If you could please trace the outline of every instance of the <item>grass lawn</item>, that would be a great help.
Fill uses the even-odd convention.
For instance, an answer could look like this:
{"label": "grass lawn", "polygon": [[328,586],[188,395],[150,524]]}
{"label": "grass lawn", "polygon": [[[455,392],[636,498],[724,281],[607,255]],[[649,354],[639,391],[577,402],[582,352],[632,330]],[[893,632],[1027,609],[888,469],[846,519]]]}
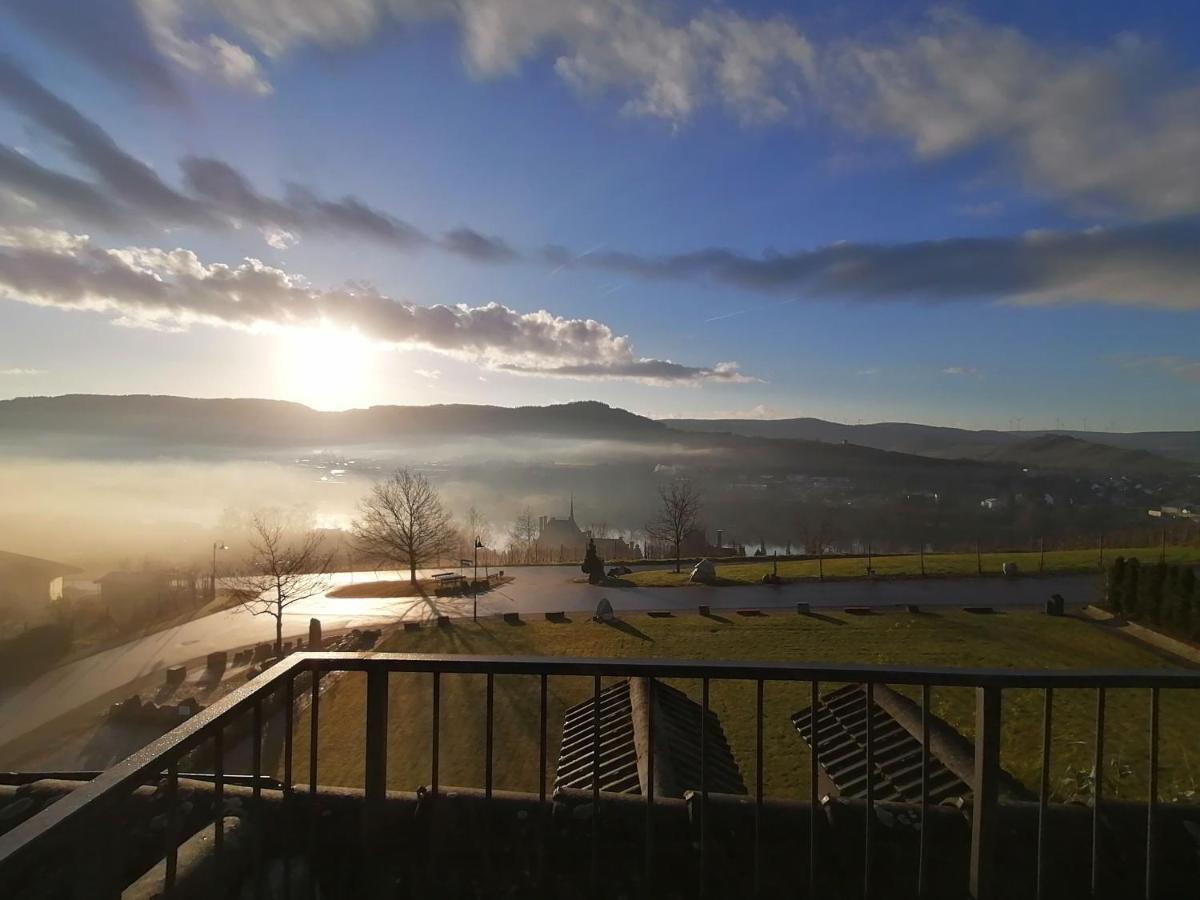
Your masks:
{"label": "grass lawn", "polygon": [[[668,619],[630,613],[616,626],[593,623],[579,616],[563,624],[535,620],[515,627],[494,619],[391,635],[380,648],[392,652],[658,657],[859,662],[883,664],[1029,668],[1164,668],[1163,658],[1098,626],[1073,618],[1051,618],[1023,610],[988,616],[949,611],[916,615],[897,612],[865,617],[837,614],[820,618],[781,614],[744,618],[682,614]],[[536,677],[506,676],[495,679],[495,788],[537,790],[538,687]],[[390,692],[388,784],[393,789],[411,790],[430,781],[431,675],[391,675]],[[483,785],[484,676],[442,676],[440,777],[442,785]],[[345,672],[322,697],[319,734],[319,776],[322,784],[362,786],[365,675]],[[769,797],[808,797],[808,749],[790,725],[789,715],[807,705],[809,685],[766,685],[764,786]],[[1109,691],[1106,736],[1106,796],[1144,797],[1148,739],[1148,691]],[[1200,704],[1181,691],[1162,693],[1160,798],[1176,798],[1194,789],[1200,777]],[[1095,693],[1063,690],[1055,694],[1052,784],[1060,797],[1078,796],[1091,764]],[[1034,791],[1039,779],[1042,708],[1041,692],[1005,691],[1002,763]],[[711,682],[711,698],[748,786],[754,779],[754,691],[752,683]],[[552,782],[563,710],[591,695],[591,679],[562,677],[550,679],[548,781]],[[934,710],[966,734],[973,734],[974,690],[945,688],[933,690]],[[310,726],[307,709],[296,718],[296,773],[307,773]],[[698,700],[700,687],[696,682],[676,683]]]}
{"label": "grass lawn", "polygon": [[[1023,574],[1038,573],[1041,560],[1038,551],[1007,553],[983,553],[978,563],[975,553],[953,554],[925,554],[924,561],[925,575],[935,577],[976,575],[980,562],[983,574],[999,575],[1004,562],[1015,562]],[[1098,549],[1046,551],[1043,571],[1050,573],[1085,573],[1099,571]],[[718,584],[759,583],[763,575],[773,571],[772,562],[768,559],[762,562],[717,565]],[[920,576],[921,572],[920,555],[872,556],[871,565],[875,575],[886,577]],[[822,561],[825,579],[863,578],[866,574],[866,556],[830,558]],[[643,571],[624,576],[623,580],[641,586],[673,586],[686,584],[692,565],[685,565],[679,575],[672,571]],[[817,580],[820,569],[818,560],[780,560],[777,573],[786,581]],[[1105,548],[1104,556],[1106,564],[1118,556],[1136,557],[1144,564],[1155,564],[1160,558],[1160,547],[1147,548]],[[1200,547],[1167,547],[1166,558],[1168,563],[1200,563]]]}

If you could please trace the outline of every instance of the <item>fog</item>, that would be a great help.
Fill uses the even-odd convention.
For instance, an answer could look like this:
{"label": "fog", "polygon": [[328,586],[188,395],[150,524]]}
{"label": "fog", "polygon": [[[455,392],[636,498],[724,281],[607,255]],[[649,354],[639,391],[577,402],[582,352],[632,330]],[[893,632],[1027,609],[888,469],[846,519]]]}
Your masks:
{"label": "fog", "polygon": [[0,549],[48,558],[78,566],[91,578],[110,569],[159,564],[208,566],[213,541],[226,541],[235,555],[241,542],[242,521],[252,510],[274,507],[301,511],[318,527],[348,529],[370,484],[402,465],[418,466],[435,483],[452,515],[461,520],[473,505],[490,521],[492,539],[499,547],[519,509],[528,505],[535,515],[565,515],[572,495],[581,527],[602,523],[612,529],[640,528],[648,513],[656,462],[646,447],[617,447],[611,442],[504,442],[484,440],[437,445],[426,443],[403,452],[390,448],[323,449],[266,459],[90,459],[20,455],[0,456]]}

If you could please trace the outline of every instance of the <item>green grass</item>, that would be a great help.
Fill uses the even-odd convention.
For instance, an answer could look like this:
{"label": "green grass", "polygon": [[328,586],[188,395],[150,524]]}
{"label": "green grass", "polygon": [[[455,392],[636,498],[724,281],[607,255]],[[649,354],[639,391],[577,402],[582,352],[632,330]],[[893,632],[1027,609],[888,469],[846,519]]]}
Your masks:
{"label": "green grass", "polygon": [[[1043,562],[1038,551],[1005,553],[983,553],[978,561],[974,553],[952,554],[925,554],[924,571],[928,577],[973,576],[981,568],[984,575],[1000,575],[1004,562],[1015,562],[1023,574],[1038,573]],[[814,559],[779,561],[777,574],[786,581],[816,580],[823,569],[825,580],[866,577],[867,558],[863,556],[829,558],[820,563]],[[1046,551],[1042,570],[1048,574],[1099,572],[1099,554],[1097,549],[1081,550]],[[763,575],[773,571],[773,563],[768,559],[762,562],[717,564],[718,584],[731,585],[759,583]],[[917,577],[921,575],[921,559],[919,555],[872,556],[871,565],[876,577]],[[692,566],[688,565],[678,574],[672,571],[642,571],[625,576],[623,580],[638,586],[675,586],[686,584]],[[1161,550],[1156,548],[1105,548],[1104,557],[1106,564],[1118,556],[1135,557],[1145,564],[1159,562]],[[1200,547],[1168,547],[1166,553],[1167,563],[1188,564],[1200,563]]]}
{"label": "green grass", "polygon": [[[918,615],[895,613],[866,617],[832,614],[825,619],[781,614],[747,618],[684,614],[665,619],[626,614],[620,628],[591,622],[578,615],[565,625],[536,620],[516,627],[489,620],[390,636],[380,649],[396,652],[831,661],[906,665],[1033,668],[1164,668],[1163,658],[1098,626],[1072,618],[1051,618],[1022,610],[987,617],[951,611]],[[495,788],[536,791],[538,774],[538,678],[504,675],[495,680]],[[442,676],[440,778],[442,785],[483,785],[484,676]],[[391,675],[390,692],[388,786],[409,791],[430,781],[431,675]],[[348,672],[322,697],[319,736],[320,782],[361,787],[363,774],[364,674]],[[790,714],[808,705],[808,685],[767,684],[765,689],[764,780],[769,797],[808,797],[808,749],[790,725]],[[1106,736],[1106,796],[1144,797],[1148,744],[1148,691],[1109,691]],[[1160,797],[1172,799],[1192,790],[1200,778],[1200,705],[1180,691],[1162,694]],[[1061,798],[1078,795],[1078,772],[1090,770],[1095,706],[1094,692],[1060,690],[1055,696],[1052,784]],[[1004,693],[1003,765],[1036,791],[1040,769],[1042,693],[1012,690]],[[711,699],[748,786],[754,779],[754,695],[751,683],[712,682]],[[570,705],[592,696],[590,678],[557,677],[550,679],[548,726],[550,744],[547,778],[552,781],[563,712]],[[946,688],[933,690],[934,711],[969,736],[973,734],[974,690]],[[308,772],[309,719],[306,711],[297,718],[296,772]],[[675,682],[698,700],[699,683]]]}

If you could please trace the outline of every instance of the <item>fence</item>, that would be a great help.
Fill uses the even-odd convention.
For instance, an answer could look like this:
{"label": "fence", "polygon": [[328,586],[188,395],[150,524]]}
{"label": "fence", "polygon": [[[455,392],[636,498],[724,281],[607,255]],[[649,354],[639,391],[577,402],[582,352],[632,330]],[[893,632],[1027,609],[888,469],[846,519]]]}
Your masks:
{"label": "fence", "polygon": [[[274,785],[263,773],[263,719],[276,711],[283,716],[282,807],[292,818],[318,817],[316,802],[289,804],[318,794],[318,737],[322,677],[335,672],[365,672],[365,775],[360,798],[364,845],[379,840],[388,820],[389,676],[393,673],[431,673],[432,715],[427,728],[433,752],[427,796],[440,799],[439,748],[442,679],[459,675],[486,676],[483,803],[502,801],[493,784],[495,679],[516,676],[536,677],[540,687],[538,726],[541,780],[537,793],[538,810],[547,804],[547,684],[552,676],[590,677],[597,714],[603,678],[693,679],[698,683],[706,722],[712,682],[741,680],[756,686],[755,720],[758,773],[746,803],[752,807],[753,851],[745,876],[755,894],[763,890],[761,846],[771,836],[763,787],[763,686],[770,683],[808,684],[814,726],[822,686],[862,683],[866,712],[877,684],[919,687],[926,738],[921,751],[920,835],[913,895],[924,896],[931,869],[927,822],[930,815],[928,731],[932,688],[974,688],[976,697],[975,760],[968,871],[971,896],[996,897],[999,831],[1002,803],[998,795],[1003,694],[1007,689],[1043,690],[1046,708],[1042,725],[1042,776],[1037,806],[1036,896],[1051,897],[1044,882],[1050,835],[1048,766],[1053,742],[1052,699],[1055,691],[1094,691],[1096,705],[1095,776],[1089,871],[1077,873],[1085,896],[1103,893],[1100,836],[1105,807],[1103,755],[1107,690],[1145,689],[1150,721],[1149,795],[1145,808],[1145,896],[1154,897],[1163,855],[1156,847],[1161,806],[1157,797],[1160,691],[1200,688],[1200,671],[1025,671],[765,663],[346,653],[294,654],[116,766],[74,790],[0,838],[0,882],[19,896],[38,878],[67,879],[60,887],[76,896],[118,897],[130,880],[122,840],[137,830],[129,821],[131,796],[153,782],[166,807],[162,831],[163,878],[169,894],[175,883],[184,818],[179,799],[181,772],[199,757],[212,761],[198,776],[210,783],[214,796],[210,825],[217,854],[224,843],[224,796],[235,787],[225,771],[225,740],[241,715],[250,715],[250,771],[241,788],[252,818],[263,815],[263,794]],[[686,893],[705,897],[713,870],[710,814],[724,799],[709,795],[703,731],[699,745],[700,784],[687,808],[695,814],[695,881]],[[878,829],[874,791],[872,716],[868,715],[864,748],[867,780],[861,844],[861,896],[879,894]],[[814,728],[807,836],[807,883],[796,891],[809,897],[830,896],[820,888],[829,848],[823,846],[822,803],[818,795],[819,729]],[[613,870],[601,861],[601,824],[609,807],[628,810],[628,799],[603,793],[596,772],[592,774],[589,884],[594,894]],[[650,790],[635,802],[645,805],[642,836],[645,891],[652,894],[658,852],[655,839],[659,823],[651,747],[648,756]],[[293,771],[294,711],[301,694],[308,696],[312,725],[307,778],[298,785]],[[593,757],[599,767],[602,732],[598,715],[594,716]],[[314,826],[296,848],[312,858]],[[262,850],[255,844],[256,885]],[[383,882],[367,881],[378,892]]]}

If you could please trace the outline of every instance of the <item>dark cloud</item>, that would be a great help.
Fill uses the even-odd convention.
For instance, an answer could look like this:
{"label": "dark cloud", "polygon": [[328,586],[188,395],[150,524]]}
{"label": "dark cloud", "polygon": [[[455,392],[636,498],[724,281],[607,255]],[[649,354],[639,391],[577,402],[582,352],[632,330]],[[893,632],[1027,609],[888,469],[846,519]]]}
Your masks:
{"label": "dark cloud", "polygon": [[720,363],[712,367],[694,367],[658,359],[640,359],[610,364],[584,363],[550,366],[506,364],[496,367],[506,371],[521,374],[587,379],[624,379],[654,383],[689,383],[714,382],[745,383],[759,380],[745,376],[739,371],[737,365],[732,363]]}
{"label": "dark cloud", "polygon": [[79,56],[100,71],[117,81],[130,84],[155,99],[179,105],[186,101],[167,64],[151,40],[143,17],[130,0],[5,0],[4,7],[20,21],[40,36]]}
{"label": "dark cloud", "polygon": [[115,196],[128,205],[172,222],[212,223],[212,213],[206,206],[168,186],[151,167],[123,151],[103,129],[68,103],[55,96],[6,57],[0,55],[0,95],[30,120],[59,138],[70,156],[97,175]]}
{"label": "dark cloud", "polygon": [[[281,200],[258,193],[242,174],[223,160],[189,156],[180,162],[188,194],[171,187],[149,166],[122,150],[103,128],[45,88],[10,60],[0,56],[0,96],[35,124],[57,136],[73,159],[96,174],[100,185],[50,170],[9,150],[0,157],[0,181],[19,194],[32,194],[83,220],[112,225],[136,219],[165,229],[186,223],[219,229],[232,219],[299,233],[313,232],[366,238],[403,249],[432,243],[421,230],[354,197],[327,199],[308,186],[289,183]],[[463,241],[457,241],[446,249],[468,255]],[[503,242],[494,241],[497,253]]]}
{"label": "dark cloud", "polygon": [[701,279],[754,291],[799,293],[810,299],[875,300],[909,300],[942,302],[1011,299],[1035,303],[1091,301],[1185,309],[1200,309],[1200,296],[1194,288],[1200,276],[1200,220],[1187,219],[1117,228],[1066,232],[1036,232],[992,238],[960,238],[892,244],[840,243],[810,250],[752,256],[717,247],[659,258],[619,252],[599,252],[576,257],[560,246],[546,247],[541,254],[548,265],[596,268],[652,279]]}
{"label": "dark cloud", "polygon": [[518,260],[519,254],[500,237],[484,235],[466,226],[462,226],[445,233],[440,244],[446,251],[480,262],[508,262]]}
{"label": "dark cloud", "polygon": [[323,199],[310,188],[290,182],[286,187],[286,203],[300,215],[310,226],[333,232],[339,231],[371,237],[382,242],[407,247],[425,243],[429,240],[421,231],[389,214],[376,210],[353,196],[346,196],[338,200]]}
{"label": "dark cloud", "polygon": [[354,197],[330,200],[321,197],[310,188],[292,183],[287,185],[284,200],[280,201],[258,193],[241,173],[225,162],[210,158],[188,157],[180,161],[186,186],[224,214],[262,226],[270,226],[303,233],[315,231],[364,237],[403,248],[425,244],[430,240],[423,232],[391,215],[373,208]]}
{"label": "dark cloud", "polygon": [[180,164],[185,184],[191,192],[203,198],[230,216],[261,224],[273,224],[288,228],[296,226],[295,214],[282,204],[258,194],[243,175],[225,162],[214,159],[189,156],[181,160]]}
{"label": "dark cloud", "polygon": [[124,210],[86,181],[45,168],[12,148],[0,144],[0,184],[38,204],[50,207],[53,212],[67,213],[78,218],[107,225],[122,225],[127,215]]}

